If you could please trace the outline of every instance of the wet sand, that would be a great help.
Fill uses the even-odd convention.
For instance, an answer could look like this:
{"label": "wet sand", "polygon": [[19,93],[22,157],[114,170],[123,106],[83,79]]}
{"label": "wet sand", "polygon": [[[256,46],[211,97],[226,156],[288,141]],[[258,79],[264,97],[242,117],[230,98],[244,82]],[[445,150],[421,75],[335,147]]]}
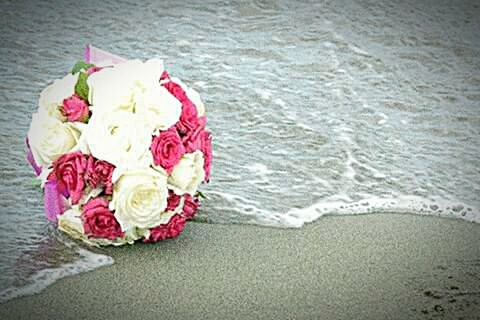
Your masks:
{"label": "wet sand", "polygon": [[191,222],[179,239],[151,245],[138,245],[120,248],[108,248],[103,251],[116,259],[114,265],[61,280],[39,294],[12,300],[0,306],[0,319],[261,319],[480,319],[480,225],[454,219],[392,214],[378,214],[361,216],[325,217],[300,229],[277,229],[243,225],[215,225]]}

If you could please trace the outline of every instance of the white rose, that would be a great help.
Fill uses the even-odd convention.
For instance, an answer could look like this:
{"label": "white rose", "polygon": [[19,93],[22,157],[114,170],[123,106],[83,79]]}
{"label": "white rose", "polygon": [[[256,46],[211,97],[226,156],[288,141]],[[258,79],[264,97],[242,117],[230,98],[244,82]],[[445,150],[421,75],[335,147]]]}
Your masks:
{"label": "white rose", "polygon": [[121,227],[125,231],[134,227],[143,228],[149,228],[154,227],[162,223],[166,218],[163,212],[167,206],[168,189],[167,188],[167,179],[165,175],[151,168],[146,168],[123,173],[115,184],[110,209],[115,211],[115,216]]}
{"label": "white rose", "polygon": [[[87,84],[89,88],[89,100],[93,114],[101,112],[107,112],[111,110],[120,108],[130,110],[132,103],[132,93],[133,81],[130,75],[116,65],[115,66],[103,69],[99,72],[94,73],[89,76],[87,80]],[[129,67],[135,67],[139,61],[134,60],[125,64]]]}
{"label": "white rose", "polygon": [[92,155],[98,159],[104,160],[124,169],[149,166],[152,161],[149,149],[151,143],[153,131],[148,124],[148,121],[139,115],[131,113],[127,111],[120,110],[109,113],[94,113],[85,130],[85,140]]}
{"label": "white rose", "polygon": [[28,134],[28,139],[33,156],[37,164],[44,168],[50,167],[51,163],[65,153],[72,151],[76,148],[81,135],[81,127],[73,123],[62,122],[56,118],[50,117],[45,111],[39,110],[39,112],[32,115],[32,120]]}
{"label": "white rose", "polygon": [[163,72],[164,72],[164,68],[163,61],[159,59],[148,59],[137,72],[138,77],[141,82],[148,85],[149,84],[159,84],[160,78]]}
{"label": "white rose", "polygon": [[201,117],[205,115],[205,107],[198,92],[192,88],[189,87],[179,79],[172,76],[171,81],[178,84],[185,92],[187,96],[194,104],[196,106],[198,117]]}
{"label": "white rose", "polygon": [[40,109],[46,112],[49,116],[54,117],[65,122],[65,118],[60,111],[59,107],[63,105],[63,100],[70,97],[75,93],[74,89],[78,79],[78,73],[74,74],[75,75],[70,74],[59,80],[55,80],[52,84],[48,86],[41,92],[39,100],[39,105]]}
{"label": "white rose", "polygon": [[61,215],[58,218],[58,228],[62,231],[68,234],[73,238],[82,240],[87,238],[84,232],[83,224],[81,220],[81,212],[78,206],[74,206],[67,210]]}
{"label": "white rose", "polygon": [[113,109],[122,109],[134,112],[134,109],[141,96],[150,88],[159,86],[159,80],[161,75],[164,70],[162,61],[157,59],[153,59],[143,63],[139,60],[131,60],[102,70],[89,76],[87,83],[89,87],[89,100],[92,105],[92,112],[108,112]]}
{"label": "white rose", "polygon": [[156,129],[161,130],[166,130],[178,122],[182,111],[181,103],[163,87],[157,84],[145,91],[138,99],[136,103],[136,112],[145,116],[145,118],[149,120],[151,126]]}
{"label": "white rose", "polygon": [[198,188],[198,187],[205,177],[205,173],[203,168],[204,164],[204,159],[202,151],[196,151],[194,152],[185,154],[180,161],[174,168],[168,180],[169,185],[174,192],[178,195],[182,195],[186,193],[194,195]]}

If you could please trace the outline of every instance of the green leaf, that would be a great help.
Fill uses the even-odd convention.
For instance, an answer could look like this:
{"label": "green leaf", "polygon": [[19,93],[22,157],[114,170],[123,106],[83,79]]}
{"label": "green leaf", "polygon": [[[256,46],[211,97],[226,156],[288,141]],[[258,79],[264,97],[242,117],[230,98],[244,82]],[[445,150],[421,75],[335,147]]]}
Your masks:
{"label": "green leaf", "polygon": [[90,64],[83,61],[78,61],[74,66],[72,69],[71,73],[74,74],[79,72],[83,70],[84,71],[85,71],[89,68],[94,66],[94,64]]}
{"label": "green leaf", "polygon": [[40,187],[42,182],[40,179],[36,178],[32,179],[32,185],[35,187]]}
{"label": "green leaf", "polygon": [[75,86],[75,93],[79,96],[86,101],[88,101],[89,92],[89,88],[87,84],[88,73],[82,72],[79,75],[77,82]]}
{"label": "green leaf", "polygon": [[198,191],[197,192],[197,196],[204,199],[208,199],[207,198],[202,192]]}

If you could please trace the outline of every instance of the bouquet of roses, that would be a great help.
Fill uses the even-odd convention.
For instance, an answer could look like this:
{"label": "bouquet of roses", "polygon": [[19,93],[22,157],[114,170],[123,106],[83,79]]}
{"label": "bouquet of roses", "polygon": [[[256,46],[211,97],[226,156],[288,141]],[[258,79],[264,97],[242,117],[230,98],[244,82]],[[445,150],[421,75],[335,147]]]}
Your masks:
{"label": "bouquet of roses", "polygon": [[93,245],[120,245],[141,239],[145,242],[153,242],[179,236],[187,221],[194,216],[199,205],[198,185],[209,180],[212,152],[211,135],[206,129],[205,109],[198,93],[167,73],[161,60],[153,59],[143,62],[139,60],[127,60],[87,45],[85,60],[76,64],[70,73],[60,80],[56,80],[41,92],[38,111],[33,116],[27,139],[28,158],[40,180],[44,189],[46,215],[49,220],[57,222],[59,229],[74,237]]}

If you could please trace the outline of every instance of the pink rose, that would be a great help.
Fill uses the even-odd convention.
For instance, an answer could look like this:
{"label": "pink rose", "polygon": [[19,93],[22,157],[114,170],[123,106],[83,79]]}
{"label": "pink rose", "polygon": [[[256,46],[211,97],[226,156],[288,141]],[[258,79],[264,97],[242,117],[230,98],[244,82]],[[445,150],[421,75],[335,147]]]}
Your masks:
{"label": "pink rose", "polygon": [[212,138],[210,132],[205,130],[205,124],[206,120],[205,117],[201,117],[199,120],[200,125],[194,130],[182,138],[186,153],[190,153],[198,150],[202,151],[204,157],[204,161],[205,181],[208,182],[210,174],[212,157]]}
{"label": "pink rose", "polygon": [[181,135],[186,135],[191,131],[197,128],[199,124],[198,121],[198,115],[196,107],[179,84],[170,81],[162,85],[182,103],[182,112],[179,121],[176,126]]}
{"label": "pink rose", "polygon": [[82,99],[77,95],[75,94],[70,97],[64,100],[63,99],[62,113],[67,117],[68,121],[74,122],[76,121],[85,122],[88,120],[89,112],[88,104]]}
{"label": "pink rose", "polygon": [[122,231],[120,226],[113,213],[108,208],[108,201],[103,198],[93,198],[88,203],[83,206],[81,218],[85,234],[92,237],[103,238],[114,240],[118,237],[123,237],[124,233]]}
{"label": "pink rose", "polygon": [[167,200],[167,206],[166,211],[174,211],[178,206],[180,204],[181,196],[177,195],[172,191],[169,191],[169,196]]}
{"label": "pink rose", "polygon": [[80,151],[64,154],[53,163],[53,170],[49,177],[50,179],[53,178],[57,181],[57,186],[60,193],[67,197],[70,196],[71,202],[74,205],[78,203],[82,195],[82,192],[85,186],[84,179],[87,166],[87,161],[85,157]]}
{"label": "pink rose", "polygon": [[195,216],[196,212],[200,205],[199,200],[195,197],[193,197],[189,194],[185,194],[184,196],[183,217],[188,220],[192,219]]}
{"label": "pink rose", "polygon": [[204,156],[204,161],[205,181],[208,182],[209,180],[211,168],[212,154],[212,137],[210,133],[210,132],[204,130],[200,133],[199,137],[200,145],[200,149],[202,152]]}
{"label": "pink rose", "polygon": [[91,156],[88,158],[87,165],[86,175],[85,177],[87,182],[92,188],[96,188],[101,186],[105,186],[105,194],[110,195],[112,194],[112,174],[115,166],[107,162],[102,160],[98,160]]}
{"label": "pink rose", "polygon": [[180,133],[184,135],[193,130],[199,125],[198,118],[197,109],[195,105],[189,100],[182,103],[182,112],[179,121],[176,126]]}
{"label": "pink rose", "polygon": [[[173,82],[173,81],[169,81],[163,84],[163,86],[176,98],[182,103],[187,99],[188,99],[185,92],[179,84]],[[163,80],[170,80],[168,73],[164,73],[163,75],[162,73],[161,79],[161,81],[163,76]]]}
{"label": "pink rose", "polygon": [[182,137],[182,141],[185,148],[185,153],[190,153],[200,149],[200,143],[199,136],[201,132],[205,129],[206,121],[206,117],[200,117],[198,120],[198,126],[194,129],[187,133],[186,135]]}
{"label": "pink rose", "polygon": [[160,134],[154,137],[150,148],[153,158],[155,164],[160,166],[166,170],[169,175],[171,173],[175,165],[179,162],[185,151],[182,141],[178,133],[174,127],[173,127],[168,130],[160,132]]}
{"label": "pink rose", "polygon": [[171,238],[175,238],[182,232],[184,228],[186,223],[186,219],[179,215],[174,215],[167,224],[162,224],[154,228],[150,229],[150,235],[142,241],[148,243],[155,242]]}
{"label": "pink rose", "polygon": [[162,73],[162,74],[160,78],[161,81],[166,80],[170,80],[170,77],[167,71],[165,69]]}
{"label": "pink rose", "polygon": [[95,66],[91,66],[93,67],[89,67],[86,71],[88,75],[90,75],[97,72],[101,71],[103,68]]}

